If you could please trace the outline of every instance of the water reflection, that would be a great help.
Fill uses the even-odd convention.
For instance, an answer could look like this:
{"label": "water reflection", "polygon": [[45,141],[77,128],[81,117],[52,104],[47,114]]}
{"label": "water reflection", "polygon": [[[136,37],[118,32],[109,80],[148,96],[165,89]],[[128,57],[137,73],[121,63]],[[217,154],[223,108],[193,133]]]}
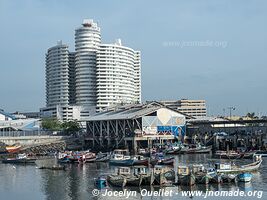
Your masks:
{"label": "water reflection", "polygon": [[[65,200],[106,199],[112,199],[101,196],[97,197],[92,197],[92,190],[95,189],[94,182],[94,178],[97,178],[100,174],[113,173],[116,167],[109,167],[108,163],[89,163],[91,164],[81,165],[76,164],[72,165],[67,165],[67,171],[38,170],[35,166],[16,166],[16,170],[10,165],[0,164],[0,189],[1,199],[18,199],[18,194],[21,199],[36,199],[59,200]],[[197,185],[190,187],[182,186],[167,187],[163,189],[179,193],[182,191],[201,191],[205,193],[207,191],[234,191],[238,190],[245,191],[262,190],[267,191],[267,168],[266,170],[267,159],[264,159],[260,172],[254,174],[252,181],[252,183],[222,184]],[[210,162],[210,155],[181,155],[176,157],[175,171],[178,165],[205,162]],[[160,191],[161,187],[126,187],[126,191],[136,191],[137,196],[128,199],[177,199],[177,197],[170,198],[156,197],[141,197],[142,190],[145,189],[148,191]],[[54,159],[50,159],[48,160],[41,160],[37,162],[37,166],[50,165],[56,164]],[[108,191],[123,191],[123,188],[114,188],[110,187]],[[246,161],[239,161],[242,163],[248,163],[252,161],[247,159]],[[120,198],[112,198],[116,200]],[[103,189],[102,193],[106,191]]]}

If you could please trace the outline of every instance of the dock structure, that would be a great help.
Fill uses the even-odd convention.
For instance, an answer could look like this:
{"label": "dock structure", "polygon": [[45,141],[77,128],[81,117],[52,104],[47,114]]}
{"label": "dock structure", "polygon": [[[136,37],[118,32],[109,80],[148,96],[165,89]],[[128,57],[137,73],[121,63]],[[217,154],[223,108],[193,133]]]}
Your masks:
{"label": "dock structure", "polygon": [[267,149],[267,119],[236,120],[230,120],[220,118],[222,119],[210,120],[201,120],[193,119],[187,121],[187,135],[190,139],[192,143],[200,142],[208,145],[213,144],[214,150],[221,149],[225,150],[228,149],[236,149],[239,147],[245,147],[249,149],[255,148],[260,149]]}
{"label": "dock structure", "polygon": [[122,147],[128,147],[135,152],[142,142],[147,147],[156,141],[162,143],[167,140],[172,140],[175,138],[181,137],[185,135],[186,125],[186,116],[179,112],[171,109],[158,102],[152,102],[145,104],[139,104],[120,106],[111,108],[108,110],[91,116],[86,119],[87,131],[86,140],[92,148],[107,149]]}

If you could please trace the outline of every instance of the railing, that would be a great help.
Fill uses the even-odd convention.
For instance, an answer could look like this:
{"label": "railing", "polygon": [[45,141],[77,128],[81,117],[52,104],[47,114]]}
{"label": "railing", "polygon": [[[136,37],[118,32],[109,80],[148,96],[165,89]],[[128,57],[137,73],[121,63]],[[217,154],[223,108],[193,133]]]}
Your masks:
{"label": "railing", "polygon": [[15,137],[32,136],[48,136],[53,135],[53,132],[49,131],[44,131],[38,130],[40,131],[0,131],[0,137]]}

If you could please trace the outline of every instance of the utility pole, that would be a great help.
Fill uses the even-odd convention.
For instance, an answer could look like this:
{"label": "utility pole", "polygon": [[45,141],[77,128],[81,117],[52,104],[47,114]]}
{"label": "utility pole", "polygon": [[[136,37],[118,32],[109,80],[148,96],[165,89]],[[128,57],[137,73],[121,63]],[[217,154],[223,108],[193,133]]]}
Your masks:
{"label": "utility pole", "polygon": [[232,106],[228,107],[228,108],[230,112],[230,121],[231,119],[232,113],[232,109],[234,111],[236,108]]}

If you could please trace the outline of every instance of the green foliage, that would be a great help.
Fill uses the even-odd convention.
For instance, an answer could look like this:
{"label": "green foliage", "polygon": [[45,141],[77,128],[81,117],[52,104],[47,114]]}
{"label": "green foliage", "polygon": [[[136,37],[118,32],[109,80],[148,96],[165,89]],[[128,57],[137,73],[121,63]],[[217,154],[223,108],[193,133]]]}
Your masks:
{"label": "green foliage", "polygon": [[79,122],[76,120],[72,121],[67,121],[62,123],[61,126],[63,130],[63,132],[67,134],[76,133],[81,130],[81,128]]}
{"label": "green foliage", "polygon": [[253,112],[251,113],[247,113],[246,117],[248,117],[252,119],[258,119],[259,117],[254,114],[256,113]]}
{"label": "green foliage", "polygon": [[42,128],[46,130],[55,131],[62,131],[66,134],[71,134],[76,133],[81,130],[81,128],[79,122],[77,120],[71,121],[61,122],[58,120],[54,118],[47,118],[42,120]]}
{"label": "green foliage", "polygon": [[41,124],[43,129],[44,129],[52,131],[60,131],[61,129],[61,125],[60,121],[54,118],[45,118],[47,119],[42,119],[42,124]]}

